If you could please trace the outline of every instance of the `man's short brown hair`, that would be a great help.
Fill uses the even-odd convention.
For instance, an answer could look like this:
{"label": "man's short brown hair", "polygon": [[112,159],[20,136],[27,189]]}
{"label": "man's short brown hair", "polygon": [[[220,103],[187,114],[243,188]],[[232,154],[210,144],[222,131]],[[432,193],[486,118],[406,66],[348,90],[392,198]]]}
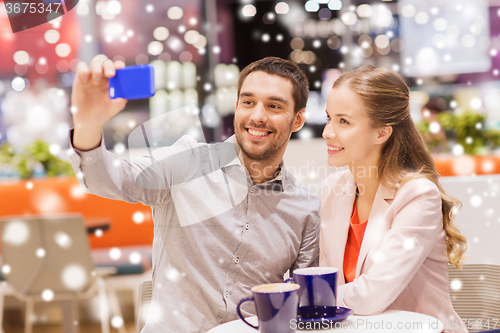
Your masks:
{"label": "man's short brown hair", "polygon": [[261,71],[271,75],[276,75],[286,79],[290,80],[293,86],[293,90],[292,94],[295,106],[293,111],[296,113],[300,110],[305,108],[307,103],[309,91],[309,83],[305,74],[296,64],[291,61],[276,57],[266,57],[250,64],[241,71],[238,81],[238,99],[239,97],[242,85],[247,76],[252,72]]}

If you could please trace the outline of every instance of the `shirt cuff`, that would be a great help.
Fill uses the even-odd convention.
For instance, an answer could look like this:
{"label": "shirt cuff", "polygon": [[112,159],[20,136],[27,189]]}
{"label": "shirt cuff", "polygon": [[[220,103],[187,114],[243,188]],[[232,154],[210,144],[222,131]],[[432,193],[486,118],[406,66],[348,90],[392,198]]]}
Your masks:
{"label": "shirt cuff", "polygon": [[90,164],[94,161],[102,157],[102,150],[105,149],[103,135],[101,135],[101,140],[99,146],[96,147],[90,150],[81,150],[74,147],[73,140],[74,132],[74,128],[69,131],[69,139],[70,145],[74,152],[71,156],[71,160],[76,159],[79,165],[82,162],[86,162],[86,164]]}
{"label": "shirt cuff", "polygon": [[105,149],[104,140],[102,135],[100,145],[93,149],[89,150],[80,150],[74,147],[73,142],[74,129],[69,130],[69,142],[71,147],[73,151],[70,155],[70,161],[74,170],[76,176],[78,180],[84,189],[84,190],[88,191],[88,188],[85,183],[84,179],[84,175],[82,169],[82,165],[90,165],[103,158],[103,149]]}
{"label": "shirt cuff", "polygon": [[101,140],[99,145],[92,149],[86,150],[82,150],[75,148],[73,143],[74,133],[74,128],[71,128],[69,132],[69,142],[72,149],[80,153],[90,152],[98,149],[104,147],[104,137],[101,132]]}

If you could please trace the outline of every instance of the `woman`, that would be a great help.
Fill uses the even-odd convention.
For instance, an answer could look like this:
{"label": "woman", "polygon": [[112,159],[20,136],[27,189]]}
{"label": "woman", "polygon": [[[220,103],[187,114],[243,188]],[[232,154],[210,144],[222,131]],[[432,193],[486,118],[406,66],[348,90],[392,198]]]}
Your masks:
{"label": "woman", "polygon": [[327,121],[323,134],[328,146],[328,164],[335,167],[348,166],[348,170],[336,172],[326,179],[321,196],[320,266],[339,267],[338,305],[352,308],[357,315],[368,315],[380,313],[386,310],[404,310],[422,313],[437,317],[445,323],[445,329],[460,332],[467,331],[452,306],[449,294],[448,263],[455,264],[458,268],[467,246],[465,238],[452,223],[460,205],[459,201],[445,194],[438,182],[438,173],[409,112],[409,90],[402,78],[388,70],[367,65],[344,74],[336,81],[327,99]]}

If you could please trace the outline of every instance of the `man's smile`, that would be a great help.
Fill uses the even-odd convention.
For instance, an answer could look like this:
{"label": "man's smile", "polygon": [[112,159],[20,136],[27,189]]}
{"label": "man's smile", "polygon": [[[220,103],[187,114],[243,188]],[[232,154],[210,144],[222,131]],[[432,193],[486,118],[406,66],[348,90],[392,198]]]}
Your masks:
{"label": "man's smile", "polygon": [[248,137],[255,140],[261,140],[268,137],[272,132],[266,130],[254,128],[245,128],[247,133]]}

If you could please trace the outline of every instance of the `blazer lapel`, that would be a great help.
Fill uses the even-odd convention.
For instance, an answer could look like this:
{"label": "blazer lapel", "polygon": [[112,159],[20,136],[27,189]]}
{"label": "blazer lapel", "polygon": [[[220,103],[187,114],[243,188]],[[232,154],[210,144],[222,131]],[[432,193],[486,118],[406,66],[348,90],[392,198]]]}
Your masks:
{"label": "blazer lapel", "polygon": [[385,214],[390,207],[390,203],[394,199],[395,191],[387,188],[381,184],[379,184],[370,213],[368,220],[367,225],[361,246],[357,264],[355,276],[359,276],[369,251],[375,240],[383,238],[382,232],[384,228],[380,227],[386,223]]}
{"label": "blazer lapel", "polygon": [[339,284],[344,284],[343,277],[344,277],[343,266],[343,262],[345,250],[349,229],[349,224],[356,193],[356,185],[351,173],[347,171],[342,181],[345,181],[342,191],[337,197],[336,204],[332,215],[333,223],[330,224],[331,228],[326,238],[331,240],[330,261],[334,267],[338,268]]}

